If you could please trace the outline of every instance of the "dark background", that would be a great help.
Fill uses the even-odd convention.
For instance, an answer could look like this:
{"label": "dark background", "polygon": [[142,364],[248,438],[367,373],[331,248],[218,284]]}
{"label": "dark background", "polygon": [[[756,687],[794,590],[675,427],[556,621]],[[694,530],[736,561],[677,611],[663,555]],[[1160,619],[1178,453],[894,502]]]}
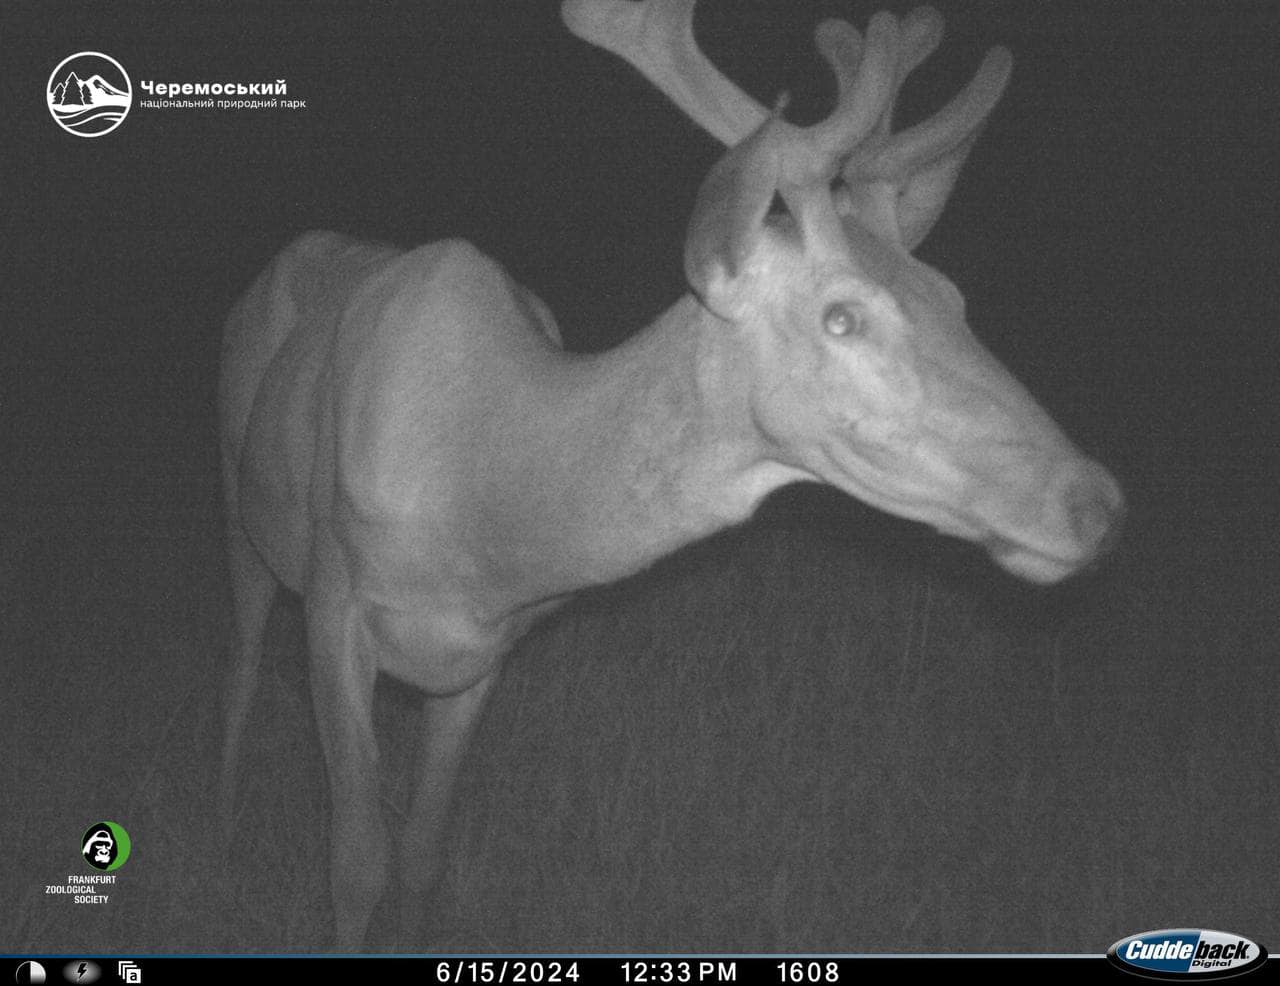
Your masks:
{"label": "dark background", "polygon": [[[1114,468],[1132,503],[1127,539],[1099,573],[1052,591],[1028,589],[997,573],[978,552],[811,486],[780,491],[754,521],[558,613],[514,654],[465,769],[447,871],[427,942],[400,942],[376,920],[375,947],[754,949],[1009,948],[1099,952],[1124,933],[1163,926],[1220,926],[1277,947],[1279,752],[1276,267],[1280,4],[939,3],[949,25],[942,49],[912,77],[899,106],[907,123],[938,107],[966,80],[989,43],[1013,48],[1015,75],[921,257],[946,272],[967,296],[971,325],[1086,450]],[[4,724],[0,946],[57,949],[302,950],[327,943],[326,806],[294,602],[276,614],[263,697],[253,717],[238,846],[223,857],[212,829],[217,696],[229,620],[213,408],[220,321],[254,274],[297,232],[320,227],[409,246],[452,235],[472,239],[551,305],[571,349],[605,349],[641,328],[681,294],[681,237],[698,184],[721,150],[622,64],[566,35],[551,3],[456,2],[415,4],[3,5],[5,120],[0,292],[0,710]],[[843,13],[862,27],[877,3],[706,2],[696,25],[705,49],[761,101],[791,89],[797,120],[817,118],[830,94],[807,35],[820,16]],[[136,105],[117,131],[92,141],[62,133],[44,109],[44,80],[68,53],[110,53],[139,81],[287,81],[303,110],[149,110]],[[78,836],[100,817],[131,830],[136,850],[108,907],[76,907],[43,891],[78,869]],[[391,816],[399,809],[413,695],[388,686],[380,696]]]}

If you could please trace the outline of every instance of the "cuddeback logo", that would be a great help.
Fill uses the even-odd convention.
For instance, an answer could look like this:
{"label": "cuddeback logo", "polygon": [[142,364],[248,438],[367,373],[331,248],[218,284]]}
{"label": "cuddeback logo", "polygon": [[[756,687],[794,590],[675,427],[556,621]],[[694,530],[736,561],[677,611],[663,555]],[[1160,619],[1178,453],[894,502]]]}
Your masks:
{"label": "cuddeback logo", "polygon": [[1179,979],[1212,980],[1246,973],[1260,966],[1268,958],[1264,947],[1238,935],[1204,929],[1173,929],[1149,932],[1127,937],[1115,943],[1107,952],[1107,958],[1120,969],[1141,976],[1160,979]]}

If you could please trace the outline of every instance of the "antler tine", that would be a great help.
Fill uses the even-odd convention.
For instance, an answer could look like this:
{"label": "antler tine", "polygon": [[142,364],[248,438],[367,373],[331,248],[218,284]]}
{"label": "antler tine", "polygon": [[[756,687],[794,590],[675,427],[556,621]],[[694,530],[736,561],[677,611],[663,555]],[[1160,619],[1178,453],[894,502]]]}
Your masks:
{"label": "antler tine", "polygon": [[[1011,67],[1011,54],[1002,47],[992,48],[967,86],[933,117],[896,135],[891,132],[895,100],[906,77],[934,51],[942,39],[943,20],[936,10],[927,6],[914,9],[902,21],[892,89],[873,135],[852,150],[842,168],[849,203],[863,217],[896,236],[910,249],[920,242],[937,219],[981,126],[1002,95]],[[854,86],[861,53],[858,32],[845,22],[832,20],[820,25],[814,37],[834,72],[841,92]]]}
{"label": "antler tine", "polygon": [[1001,98],[1012,68],[1012,56],[1006,48],[997,46],[989,50],[973,78],[945,107],[929,119],[890,137],[878,146],[850,161],[848,167],[864,178],[893,180],[901,179],[964,144],[973,136]]}
{"label": "antler tine", "polygon": [[[897,96],[906,77],[936,49],[941,40],[943,23],[941,16],[934,8],[926,6],[913,9],[902,21],[892,88],[876,130],[878,136],[887,137],[890,133],[892,116]],[[815,43],[836,76],[838,91],[842,94],[855,87],[857,72],[862,54],[861,35],[852,25],[841,19],[833,18],[822,21],[815,30]]]}
{"label": "antler tine", "polygon": [[811,159],[805,165],[817,175],[834,175],[841,164],[876,126],[891,104],[895,90],[895,71],[900,43],[898,20],[886,11],[872,16],[864,44],[857,30],[846,22],[832,19],[821,23],[815,31],[815,43],[838,80],[837,108],[825,120],[803,130]]}
{"label": "antler tine", "polygon": [[769,115],[766,109],[722,74],[696,45],[692,25],[695,0],[563,0],[561,18],[571,32],[588,43],[601,47],[628,61],[696,123],[728,147],[736,145],[757,129]]}
{"label": "antler tine", "polygon": [[936,50],[943,37],[944,20],[936,9],[930,6],[923,6],[914,9],[905,16],[902,23],[902,42],[893,95],[880,122],[879,132],[886,137],[891,133],[893,111],[897,97],[907,76]]}
{"label": "antler tine", "polygon": [[[847,179],[904,181],[913,171],[962,145],[979,127],[1001,97],[1011,69],[1012,57],[1004,47],[992,48],[967,86],[933,117],[896,135],[891,133],[891,117],[896,97],[906,77],[934,51],[942,39],[943,19],[932,6],[917,7],[904,17],[892,92],[877,128],[878,140],[869,141],[856,150],[844,168]],[[842,89],[851,85],[852,72],[858,61],[857,31],[843,22],[833,20],[820,24],[816,36]]]}
{"label": "antler tine", "polygon": [[815,45],[836,77],[838,94],[842,96],[854,87],[863,47],[861,34],[853,25],[843,19],[831,18],[819,23],[814,32]]}

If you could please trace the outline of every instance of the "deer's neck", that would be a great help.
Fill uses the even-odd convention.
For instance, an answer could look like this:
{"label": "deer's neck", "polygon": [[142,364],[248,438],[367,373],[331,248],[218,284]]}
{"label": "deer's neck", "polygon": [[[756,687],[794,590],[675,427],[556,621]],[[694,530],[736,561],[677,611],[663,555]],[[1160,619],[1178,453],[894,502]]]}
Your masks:
{"label": "deer's neck", "polygon": [[501,492],[502,563],[515,598],[526,604],[628,576],[686,544],[747,518],[768,492],[797,474],[773,462],[750,414],[747,372],[733,327],[720,321],[687,296],[624,345],[600,355],[566,357],[534,385],[537,398],[508,434],[509,455],[501,456],[488,489]]}

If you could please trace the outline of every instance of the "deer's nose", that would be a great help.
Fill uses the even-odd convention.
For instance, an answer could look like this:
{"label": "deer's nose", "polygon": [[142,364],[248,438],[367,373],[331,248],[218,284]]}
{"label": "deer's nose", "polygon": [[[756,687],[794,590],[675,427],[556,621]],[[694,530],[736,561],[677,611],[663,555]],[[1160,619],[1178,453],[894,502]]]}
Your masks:
{"label": "deer's nose", "polygon": [[1072,531],[1081,547],[1097,557],[1109,551],[1118,541],[1126,512],[1125,498],[1117,482],[1106,469],[1097,463],[1089,462],[1082,474],[1078,473],[1069,480],[1063,492],[1063,506]]}

